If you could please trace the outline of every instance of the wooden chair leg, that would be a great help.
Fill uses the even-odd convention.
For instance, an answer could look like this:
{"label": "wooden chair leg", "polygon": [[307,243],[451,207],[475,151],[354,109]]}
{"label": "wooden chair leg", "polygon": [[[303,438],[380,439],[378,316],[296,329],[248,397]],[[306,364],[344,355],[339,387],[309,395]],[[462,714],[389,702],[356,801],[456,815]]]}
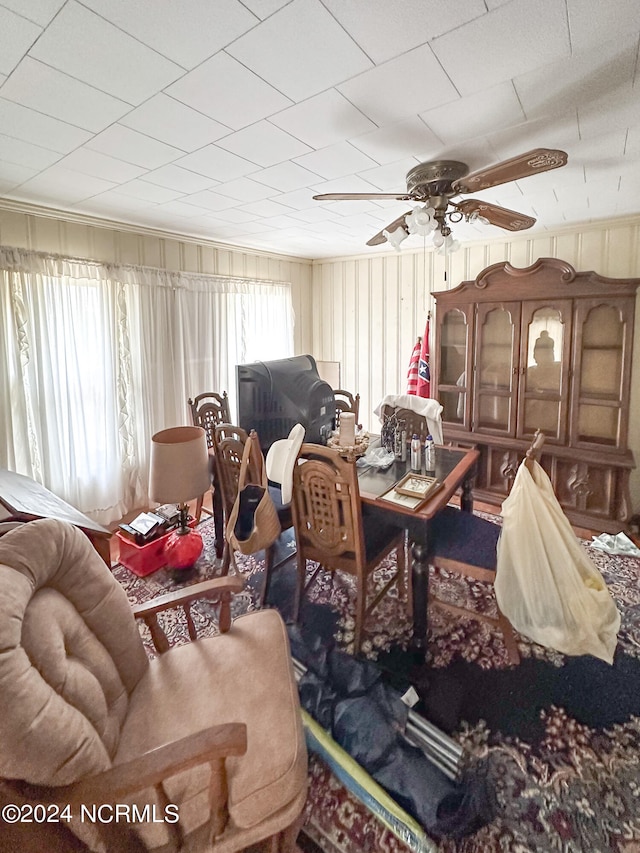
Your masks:
{"label": "wooden chair leg", "polygon": [[510,622],[498,608],[498,623],[503,635],[505,646],[506,646],[510,663],[517,665],[520,663],[520,657],[513,629]]}
{"label": "wooden chair leg", "polygon": [[357,594],[355,624],[354,653],[357,654],[360,652],[365,619],[367,595],[366,578],[358,578],[357,589]]}
{"label": "wooden chair leg", "polygon": [[195,519],[198,524],[200,522],[203,506],[204,495],[200,495],[197,500],[195,510]]}
{"label": "wooden chair leg", "polygon": [[267,605],[269,589],[275,558],[275,548],[274,544],[265,550],[265,569],[259,601],[259,607],[261,608]]}
{"label": "wooden chair leg", "polygon": [[299,621],[302,599],[304,594],[304,590],[306,577],[306,561],[298,549],[297,556],[297,573],[296,588],[293,609],[293,619],[297,624]]}

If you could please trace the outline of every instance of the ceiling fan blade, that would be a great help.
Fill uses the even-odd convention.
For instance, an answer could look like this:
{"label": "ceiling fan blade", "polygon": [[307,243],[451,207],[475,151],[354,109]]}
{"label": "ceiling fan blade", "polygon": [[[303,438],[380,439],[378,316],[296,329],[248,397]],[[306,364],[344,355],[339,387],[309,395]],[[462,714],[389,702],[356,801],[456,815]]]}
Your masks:
{"label": "ceiling fan blade", "polygon": [[485,218],[489,223],[510,231],[518,231],[525,230],[535,225],[536,219],[514,211],[476,199],[469,199],[454,204],[456,209],[467,216],[476,213],[480,216]]}
{"label": "ceiling fan blade", "polygon": [[331,193],[316,195],[312,196],[314,200],[328,201],[333,200],[378,200],[382,199],[395,200],[412,200],[414,196],[403,193]]}
{"label": "ceiling fan blade", "polygon": [[561,150],[542,148],[537,148],[516,157],[504,161],[466,176],[453,183],[453,187],[457,192],[468,193],[486,189],[505,183],[564,166],[568,159],[566,152]]}
{"label": "ceiling fan blade", "polygon": [[365,244],[369,246],[379,245],[387,241],[384,231],[391,232],[395,231],[398,227],[406,228],[405,216],[412,211],[409,211],[399,217],[379,232]]}

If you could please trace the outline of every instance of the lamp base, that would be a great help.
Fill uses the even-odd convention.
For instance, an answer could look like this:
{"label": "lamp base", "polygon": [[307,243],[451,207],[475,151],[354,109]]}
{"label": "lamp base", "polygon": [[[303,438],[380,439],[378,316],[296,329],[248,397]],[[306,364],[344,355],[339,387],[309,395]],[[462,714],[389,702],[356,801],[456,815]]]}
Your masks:
{"label": "lamp base", "polygon": [[183,531],[183,527],[169,535],[164,547],[164,554],[168,568],[175,570],[186,570],[192,568],[203,550],[203,542],[201,534],[196,530],[188,527]]}

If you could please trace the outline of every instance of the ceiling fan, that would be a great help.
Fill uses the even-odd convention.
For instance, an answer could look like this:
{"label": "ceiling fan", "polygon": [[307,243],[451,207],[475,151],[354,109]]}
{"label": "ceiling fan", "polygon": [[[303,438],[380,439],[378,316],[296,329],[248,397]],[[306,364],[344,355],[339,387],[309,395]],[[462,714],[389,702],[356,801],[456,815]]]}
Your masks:
{"label": "ceiling fan", "polygon": [[434,232],[433,243],[438,248],[452,241],[449,222],[477,220],[513,231],[524,230],[533,226],[536,220],[529,216],[477,199],[454,201],[454,197],[485,189],[564,166],[568,159],[565,151],[553,149],[537,148],[470,174],[466,163],[449,160],[437,160],[420,163],[406,174],[407,191],[395,193],[330,193],[312,196],[316,200],[393,200],[417,202],[422,205],[400,216],[368,241],[367,245],[374,246],[389,240],[396,248],[410,233],[424,235]]}

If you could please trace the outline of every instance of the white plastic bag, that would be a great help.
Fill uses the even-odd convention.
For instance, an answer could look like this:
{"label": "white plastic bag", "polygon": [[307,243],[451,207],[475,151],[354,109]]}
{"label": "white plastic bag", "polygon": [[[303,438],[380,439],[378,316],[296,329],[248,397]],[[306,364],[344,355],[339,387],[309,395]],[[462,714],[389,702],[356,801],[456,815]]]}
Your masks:
{"label": "white plastic bag", "polygon": [[538,643],[568,655],[590,654],[612,664],[621,617],[601,575],[580,544],[554,493],[549,477],[539,464],[531,460],[531,471],[524,463],[520,465],[510,494],[502,505],[503,529],[498,543],[495,587],[496,599],[501,610],[516,630]]}

